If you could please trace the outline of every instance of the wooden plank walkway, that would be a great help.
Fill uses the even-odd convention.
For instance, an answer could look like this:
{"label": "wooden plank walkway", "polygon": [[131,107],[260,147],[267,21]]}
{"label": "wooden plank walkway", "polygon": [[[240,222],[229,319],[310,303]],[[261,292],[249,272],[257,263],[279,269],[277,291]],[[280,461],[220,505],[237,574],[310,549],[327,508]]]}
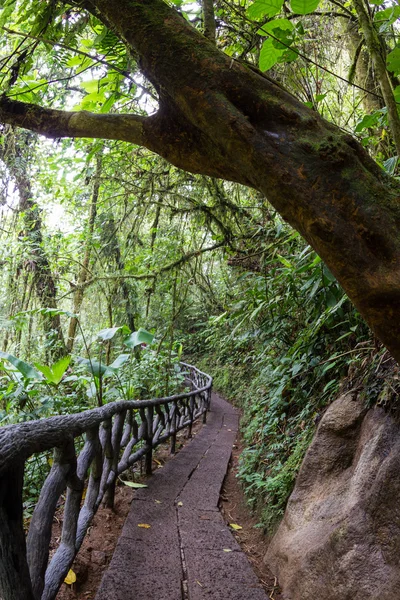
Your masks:
{"label": "wooden plank walkway", "polygon": [[[95,600],[268,600],[253,571],[248,560],[226,525],[218,509],[219,494],[227,469],[238,427],[238,412],[214,392],[207,423],[195,438],[149,480],[148,488],[137,491],[129,514],[109,567],[103,579]],[[139,524],[148,524],[151,528],[139,528]]]}

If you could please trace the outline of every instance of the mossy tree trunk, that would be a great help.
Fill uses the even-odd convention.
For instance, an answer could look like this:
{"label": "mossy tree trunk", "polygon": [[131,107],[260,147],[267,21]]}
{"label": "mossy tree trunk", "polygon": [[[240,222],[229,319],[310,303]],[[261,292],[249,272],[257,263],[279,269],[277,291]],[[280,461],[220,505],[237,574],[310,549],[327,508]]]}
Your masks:
{"label": "mossy tree trunk", "polygon": [[[18,211],[22,218],[24,230],[19,234],[19,238],[22,243],[26,243],[29,249],[29,259],[24,262],[24,267],[27,273],[31,273],[32,288],[42,308],[57,309],[57,287],[50,263],[43,244],[43,225],[41,215],[41,211],[34,198],[28,168],[28,159],[24,154],[22,147],[26,146],[26,142],[18,137],[15,140],[11,130],[5,136],[5,140],[0,149],[0,157],[8,169],[15,183],[19,198]],[[52,343],[47,347],[48,360],[56,360],[65,355],[66,351],[60,316],[56,315],[44,315],[42,320],[44,332]],[[28,308],[28,304],[22,301],[21,310]]]}

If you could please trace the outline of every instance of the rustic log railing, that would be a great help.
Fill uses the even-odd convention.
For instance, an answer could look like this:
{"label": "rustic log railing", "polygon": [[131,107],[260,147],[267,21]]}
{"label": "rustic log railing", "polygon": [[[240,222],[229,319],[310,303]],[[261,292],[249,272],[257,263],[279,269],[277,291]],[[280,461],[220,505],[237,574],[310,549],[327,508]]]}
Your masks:
{"label": "rustic log railing", "polygon": [[[187,363],[181,363],[185,370],[190,392],[164,398],[139,401],[121,401],[76,414],[48,418],[0,428],[0,600],[53,600],[70,568],[101,501],[109,507],[113,507],[116,481],[118,476],[143,457],[147,474],[151,474],[152,451],[158,445],[171,437],[171,453],[175,452],[176,433],[186,427],[190,436],[193,422],[202,414],[204,423],[210,405],[212,378]],[[31,455],[54,449],[52,466],[43,486],[30,523],[26,539],[23,523],[23,487],[25,462]],[[60,496],[67,490],[64,508],[61,542],[49,562],[49,548],[55,511],[60,509]],[[84,433],[86,437],[81,452],[77,452],[80,438]]]}

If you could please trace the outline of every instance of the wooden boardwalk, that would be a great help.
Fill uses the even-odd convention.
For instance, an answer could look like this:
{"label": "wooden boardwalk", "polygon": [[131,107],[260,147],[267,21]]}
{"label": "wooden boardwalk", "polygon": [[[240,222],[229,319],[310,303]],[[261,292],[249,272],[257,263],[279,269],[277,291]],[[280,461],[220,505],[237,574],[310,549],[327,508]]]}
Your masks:
{"label": "wooden boardwalk", "polygon": [[[138,490],[111,562],[96,596],[97,600],[268,600],[255,575],[246,556],[242,551],[226,525],[218,509],[219,495],[227,469],[238,427],[238,415],[236,409],[213,392],[210,412],[207,423],[192,441],[151,478],[146,489]],[[138,525],[151,525],[144,528]]]}

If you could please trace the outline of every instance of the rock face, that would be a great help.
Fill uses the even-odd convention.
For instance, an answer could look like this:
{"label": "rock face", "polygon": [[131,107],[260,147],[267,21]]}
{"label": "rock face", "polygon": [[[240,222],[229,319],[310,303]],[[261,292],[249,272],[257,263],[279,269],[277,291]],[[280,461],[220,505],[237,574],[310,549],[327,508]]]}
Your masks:
{"label": "rock face", "polygon": [[286,600],[400,600],[400,427],[392,417],[379,408],[366,411],[362,402],[349,392],[333,403],[326,412],[305,458],[282,522],[272,541],[265,559],[279,579]]}

